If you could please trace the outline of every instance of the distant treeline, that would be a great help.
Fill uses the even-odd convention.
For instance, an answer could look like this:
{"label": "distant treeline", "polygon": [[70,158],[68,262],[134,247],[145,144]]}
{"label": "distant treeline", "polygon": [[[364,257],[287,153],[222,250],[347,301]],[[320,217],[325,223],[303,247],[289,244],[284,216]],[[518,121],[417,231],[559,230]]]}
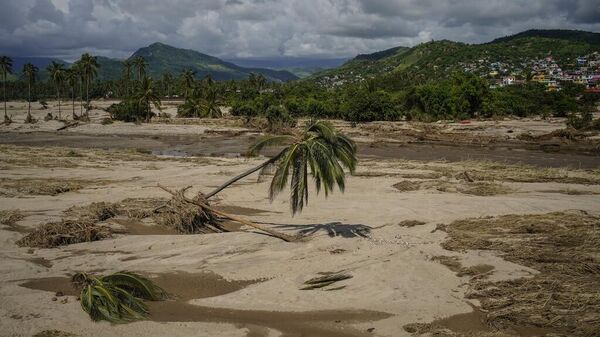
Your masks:
{"label": "distant treeline", "polygon": [[[230,106],[234,114],[250,117],[265,115],[270,106],[282,107],[292,116],[303,116],[325,118],[337,118],[355,122],[364,122],[380,120],[391,121],[403,119],[429,121],[444,119],[460,119],[514,115],[522,117],[535,115],[556,116],[566,116],[570,113],[592,110],[599,95],[586,94],[583,86],[565,83],[560,91],[547,91],[545,86],[535,83],[520,84],[491,89],[489,84],[485,79],[472,75],[458,73],[441,81],[432,81],[412,86],[399,86],[388,79],[372,79],[331,89],[327,89],[311,81],[297,81],[289,83],[268,82],[261,74],[239,81],[214,82],[215,95],[219,97],[220,104]],[[94,81],[90,84],[89,93],[90,98],[125,98],[134,81],[124,79],[116,81]],[[157,95],[164,98],[176,96],[185,97],[190,88],[184,77],[165,76],[154,81],[154,89]],[[32,101],[55,99],[57,91],[54,82],[36,82],[32,90]],[[6,82],[6,92],[8,100],[26,100],[28,96],[28,84],[24,81]],[[62,99],[68,101],[73,97],[78,100],[82,92],[78,86],[72,87],[65,85],[61,88]]]}

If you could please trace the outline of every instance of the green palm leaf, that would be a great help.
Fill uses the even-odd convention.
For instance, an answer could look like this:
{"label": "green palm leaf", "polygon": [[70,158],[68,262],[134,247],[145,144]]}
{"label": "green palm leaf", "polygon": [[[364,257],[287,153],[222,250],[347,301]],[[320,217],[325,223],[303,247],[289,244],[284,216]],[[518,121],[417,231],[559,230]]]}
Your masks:
{"label": "green palm leaf", "polygon": [[75,286],[81,288],[80,299],[82,309],[87,312],[91,319],[95,321],[104,320],[114,323],[124,323],[147,318],[149,314],[148,307],[142,300],[161,300],[166,298],[166,292],[154,284],[149,280],[138,274],[125,271],[112,274],[102,277],[93,276],[86,273],[79,273],[73,276],[72,281]]}

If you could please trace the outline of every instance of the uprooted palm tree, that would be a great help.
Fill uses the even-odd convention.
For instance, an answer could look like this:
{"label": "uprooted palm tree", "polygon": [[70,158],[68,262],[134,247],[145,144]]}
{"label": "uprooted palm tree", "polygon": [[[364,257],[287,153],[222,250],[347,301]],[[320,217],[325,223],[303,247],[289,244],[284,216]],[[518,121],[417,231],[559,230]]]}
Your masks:
{"label": "uprooted palm tree", "polygon": [[110,275],[99,277],[84,273],[77,273],[72,278],[72,282],[76,289],[80,289],[80,300],[82,309],[89,314],[90,318],[94,321],[105,320],[114,323],[124,323],[147,318],[149,315],[148,307],[142,300],[149,300],[156,301],[165,299],[167,296],[165,291],[159,287],[155,285],[149,280],[135,273],[125,271],[121,271]]}
{"label": "uprooted palm tree", "polygon": [[249,150],[249,155],[258,155],[265,147],[288,145],[274,156],[260,165],[245,172],[231,179],[211,192],[205,195],[206,199],[210,198],[237,181],[258,171],[262,174],[271,168],[275,169],[269,190],[269,196],[272,201],[285,187],[290,181],[290,200],[291,210],[293,214],[301,211],[308,200],[309,172],[312,177],[318,194],[322,188],[326,196],[333,191],[336,184],[343,193],[345,186],[345,168],[352,174],[357,166],[356,145],[349,137],[336,131],[331,123],[323,121],[309,121],[301,133],[293,135],[266,136],[256,142]]}

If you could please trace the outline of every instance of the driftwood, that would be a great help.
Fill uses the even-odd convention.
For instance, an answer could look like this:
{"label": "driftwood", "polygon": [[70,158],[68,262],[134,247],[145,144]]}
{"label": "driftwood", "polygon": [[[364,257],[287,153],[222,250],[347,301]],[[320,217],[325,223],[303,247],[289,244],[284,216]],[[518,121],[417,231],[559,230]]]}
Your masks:
{"label": "driftwood", "polygon": [[71,123],[65,122],[65,125],[55,130],[58,131],[65,130],[65,129],[73,127],[79,126],[79,122],[76,121]]}
{"label": "driftwood", "polygon": [[289,242],[297,241],[298,237],[275,231],[268,227],[263,225],[254,223],[250,221],[221,211],[207,205],[207,204],[200,201],[191,199],[187,197],[182,193],[175,192],[159,184],[157,186],[173,196],[179,197],[182,200],[189,203],[200,207],[208,211],[217,215],[231,220],[254,228],[267,233],[284,241]]}

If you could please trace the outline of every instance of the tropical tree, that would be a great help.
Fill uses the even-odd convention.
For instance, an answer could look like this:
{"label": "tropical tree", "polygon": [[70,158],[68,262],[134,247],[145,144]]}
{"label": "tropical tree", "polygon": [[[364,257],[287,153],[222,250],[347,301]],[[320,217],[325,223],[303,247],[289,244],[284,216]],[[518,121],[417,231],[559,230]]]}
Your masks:
{"label": "tropical tree", "polygon": [[275,168],[275,172],[270,185],[269,194],[271,202],[283,190],[289,181],[290,185],[290,200],[291,210],[293,214],[300,212],[308,201],[309,194],[308,189],[308,176],[310,171],[318,194],[322,188],[326,196],[333,191],[336,184],[343,193],[345,186],[345,168],[353,175],[358,161],[356,155],[357,147],[351,139],[342,133],[338,132],[329,122],[319,121],[309,121],[303,131],[295,135],[266,136],[258,140],[249,150],[250,155],[259,154],[265,147],[288,145],[276,155],[260,165],[245,172],[231,179],[204,197],[210,198],[229,186],[243,178],[255,172],[264,173],[271,168]]}
{"label": "tropical tree", "polygon": [[67,84],[71,90],[72,108],[72,116],[73,120],[77,119],[78,118],[75,112],[75,89],[77,85],[79,79],[79,75],[77,71],[77,70],[72,67],[71,69],[66,69],[64,78]]}
{"label": "tropical tree", "polygon": [[58,118],[61,119],[61,106],[60,93],[60,89],[63,83],[65,76],[65,68],[63,64],[53,61],[46,69],[50,76],[50,78],[54,84],[56,88],[58,104]]}
{"label": "tropical tree", "polygon": [[217,87],[211,77],[207,76],[205,80],[206,86],[205,85],[203,104],[203,110],[202,117],[215,118],[222,117],[222,112],[219,107],[220,103],[222,102],[220,93]]}
{"label": "tropical tree", "polygon": [[86,108],[86,115],[89,109],[89,89],[90,83],[97,75],[97,70],[99,66],[98,61],[97,63],[97,58],[86,53],[81,56],[80,62],[81,60],[81,69],[85,79],[86,89],[86,102],[88,105]]}
{"label": "tropical tree", "polygon": [[138,79],[141,83],[146,73],[146,69],[148,65],[147,61],[141,56],[138,56],[133,59],[133,65],[137,70],[138,75]]}
{"label": "tropical tree", "polygon": [[81,60],[77,60],[73,65],[71,69],[77,76],[79,80],[79,87],[80,109],[80,116],[84,115],[83,114],[83,84],[85,81],[85,73],[84,73]]}
{"label": "tropical tree", "polygon": [[12,68],[13,64],[11,58],[7,56],[0,56],[0,72],[2,73],[3,85],[4,110],[4,118],[5,122],[9,122],[9,118],[7,114],[7,103],[6,86],[7,78],[8,74],[12,74]]}
{"label": "tropical tree", "polygon": [[165,90],[167,98],[171,96],[171,85],[173,81],[173,75],[169,72],[167,71],[162,74],[162,79],[161,81]]}
{"label": "tropical tree", "polygon": [[195,80],[195,71],[194,71],[190,69],[186,69],[181,73],[180,80],[181,84],[185,91],[185,97],[187,98],[192,90],[196,87]]}
{"label": "tropical tree", "polygon": [[88,314],[93,321],[105,320],[114,323],[124,323],[147,318],[150,314],[147,306],[142,300],[160,301],[167,298],[167,293],[161,288],[152,283],[150,280],[138,274],[125,271],[121,271],[113,274],[100,277],[85,273],[78,273],[73,276],[71,280],[74,287],[80,290],[80,294],[79,298],[82,309]]}
{"label": "tropical tree", "polygon": [[161,110],[161,104],[160,95],[156,91],[154,87],[154,81],[148,77],[144,77],[136,94],[134,98],[138,103],[146,112],[146,122],[149,122],[152,116],[151,105],[154,105],[157,109]]}
{"label": "tropical tree", "polygon": [[39,70],[37,67],[30,63],[26,63],[23,68],[23,74],[28,84],[28,113],[26,119],[28,123],[33,121],[31,114],[31,102],[32,88],[35,83],[37,73]]}
{"label": "tropical tree", "polygon": [[133,65],[132,61],[128,60],[124,60],[122,64],[123,66],[123,78],[125,85],[125,96],[129,96],[129,85],[131,77],[131,72]]}

